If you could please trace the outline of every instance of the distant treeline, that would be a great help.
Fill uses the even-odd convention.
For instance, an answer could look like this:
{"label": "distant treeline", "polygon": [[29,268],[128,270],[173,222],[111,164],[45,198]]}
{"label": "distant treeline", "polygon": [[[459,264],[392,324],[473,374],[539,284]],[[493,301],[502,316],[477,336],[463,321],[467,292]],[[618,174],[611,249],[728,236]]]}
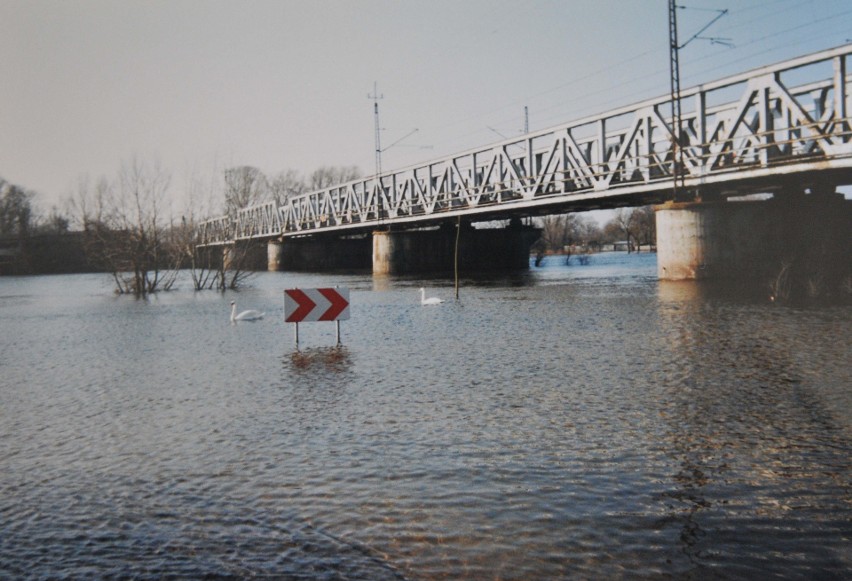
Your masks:
{"label": "distant treeline", "polygon": [[38,234],[21,238],[0,238],[0,275],[59,274],[99,272],[104,270],[94,267],[88,260],[84,245],[84,236],[82,232],[67,232],[56,234]]}
{"label": "distant treeline", "polygon": [[41,215],[33,206],[34,193],[21,187],[11,184],[0,178],[0,275],[91,272],[95,270],[88,261],[84,248],[82,232],[69,232],[69,219],[62,217],[54,207],[48,215]]}

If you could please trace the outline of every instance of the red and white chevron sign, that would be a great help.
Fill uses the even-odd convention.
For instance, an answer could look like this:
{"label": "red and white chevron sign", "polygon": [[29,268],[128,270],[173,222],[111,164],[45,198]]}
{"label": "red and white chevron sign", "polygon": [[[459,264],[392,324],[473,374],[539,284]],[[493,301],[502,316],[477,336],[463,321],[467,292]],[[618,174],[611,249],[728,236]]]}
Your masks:
{"label": "red and white chevron sign", "polygon": [[349,288],[321,288],[317,289],[285,289],[285,322],[297,323],[302,322],[333,321],[348,320],[350,316],[349,303]]}

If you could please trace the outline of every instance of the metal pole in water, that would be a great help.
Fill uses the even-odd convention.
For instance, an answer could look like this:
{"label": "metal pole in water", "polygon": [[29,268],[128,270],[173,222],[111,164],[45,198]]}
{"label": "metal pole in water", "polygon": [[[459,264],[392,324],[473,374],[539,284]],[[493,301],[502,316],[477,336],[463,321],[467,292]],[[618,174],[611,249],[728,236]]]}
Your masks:
{"label": "metal pole in water", "polygon": [[[336,326],[336,335],[337,345],[339,346],[341,343],[340,325],[340,321],[341,320],[337,319],[335,320]],[[335,285],[335,289],[339,289],[339,285]]]}
{"label": "metal pole in water", "polygon": [[454,278],[455,296],[455,300],[459,301],[459,242],[461,226],[461,215],[459,215],[457,220],[456,229],[456,234],[454,252]]}

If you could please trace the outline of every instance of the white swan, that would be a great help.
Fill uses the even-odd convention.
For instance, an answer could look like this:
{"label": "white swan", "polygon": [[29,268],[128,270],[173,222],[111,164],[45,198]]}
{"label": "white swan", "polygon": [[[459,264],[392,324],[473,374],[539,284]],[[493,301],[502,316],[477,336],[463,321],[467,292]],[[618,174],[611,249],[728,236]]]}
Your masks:
{"label": "white swan", "polygon": [[425,298],[425,289],[421,287],[420,289],[421,295],[421,305],[436,305],[444,302],[442,299],[435,297]]}
{"label": "white swan", "polygon": [[231,313],[230,318],[231,322],[242,321],[252,321],[262,319],[266,313],[255,310],[245,310],[236,315],[236,305],[235,301],[231,301]]}

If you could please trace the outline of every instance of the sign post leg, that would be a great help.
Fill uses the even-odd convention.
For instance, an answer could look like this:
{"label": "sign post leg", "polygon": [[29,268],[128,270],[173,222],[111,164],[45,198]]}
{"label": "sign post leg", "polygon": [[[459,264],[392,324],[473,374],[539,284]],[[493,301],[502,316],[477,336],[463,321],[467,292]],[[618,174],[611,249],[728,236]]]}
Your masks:
{"label": "sign post leg", "polygon": [[299,343],[299,322],[295,323],[295,344],[297,349],[298,349]]}
{"label": "sign post leg", "polygon": [[340,324],[340,320],[336,321],[336,329],[337,345],[340,345],[341,343]]}

